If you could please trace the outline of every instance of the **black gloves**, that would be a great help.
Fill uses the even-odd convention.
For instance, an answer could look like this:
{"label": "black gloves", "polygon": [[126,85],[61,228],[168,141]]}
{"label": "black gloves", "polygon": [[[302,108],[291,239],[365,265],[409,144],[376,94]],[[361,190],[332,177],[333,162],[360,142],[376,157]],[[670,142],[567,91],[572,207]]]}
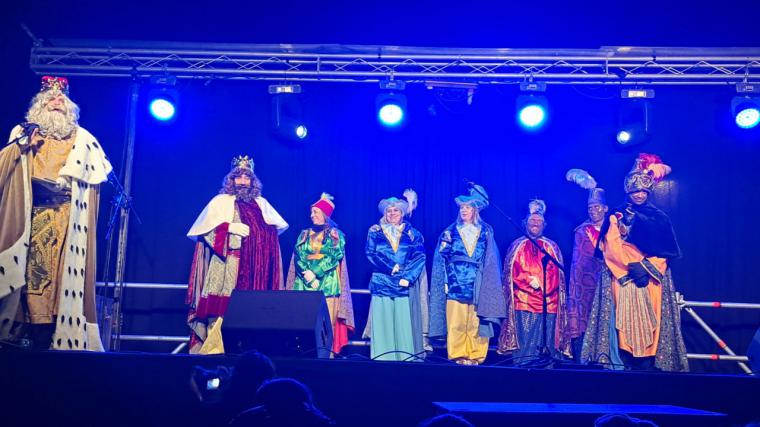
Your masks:
{"label": "black gloves", "polygon": [[631,227],[632,226],[636,216],[635,212],[630,204],[629,204],[624,211],[620,212],[622,213],[622,218],[620,218],[620,222],[623,224],[627,227]]}
{"label": "black gloves", "polygon": [[642,288],[647,286],[649,282],[649,274],[640,261],[634,263],[630,263],[627,265],[628,271],[628,275],[633,281],[636,286]]}

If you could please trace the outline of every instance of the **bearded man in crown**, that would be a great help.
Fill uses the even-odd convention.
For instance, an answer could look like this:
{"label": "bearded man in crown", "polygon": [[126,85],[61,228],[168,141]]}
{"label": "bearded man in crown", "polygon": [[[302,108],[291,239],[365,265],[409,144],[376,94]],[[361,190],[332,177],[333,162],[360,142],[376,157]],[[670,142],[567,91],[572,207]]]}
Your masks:
{"label": "bearded man in crown", "polygon": [[44,76],[42,80],[41,90],[32,100],[26,116],[27,123],[17,126],[12,130],[8,144],[0,152],[0,339],[27,345],[37,349],[81,350],[102,351],[95,305],[95,243],[100,184],[105,181],[112,168],[101,147],[93,135],[78,125],[79,108],[69,97],[69,84],[66,78]]}
{"label": "bearded man in crown", "polygon": [[190,307],[188,322],[191,332],[190,353],[211,354],[224,352],[221,336],[221,320],[225,313],[233,290],[278,290],[283,288],[283,270],[278,235],[287,229],[288,225],[278,213],[261,194],[262,184],[254,173],[254,162],[247,156],[239,156],[233,159],[231,170],[224,179],[220,193],[211,200],[196,220],[187,235],[197,243],[192,263],[186,302]]}

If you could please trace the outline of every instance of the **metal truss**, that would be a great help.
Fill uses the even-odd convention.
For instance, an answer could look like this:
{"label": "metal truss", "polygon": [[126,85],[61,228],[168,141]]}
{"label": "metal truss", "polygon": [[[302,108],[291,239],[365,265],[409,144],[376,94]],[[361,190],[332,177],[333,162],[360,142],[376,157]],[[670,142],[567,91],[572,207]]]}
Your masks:
{"label": "metal truss", "polygon": [[283,45],[209,44],[109,41],[52,40],[48,45],[38,44],[31,49],[30,66],[35,73],[76,76],[129,77],[143,78],[167,73],[182,79],[222,79],[343,82],[374,82],[391,78],[413,83],[442,82],[461,82],[481,84],[508,84],[531,80],[554,84],[633,85],[710,85],[760,82],[760,48],[670,48],[604,47],[597,49],[501,49],[429,48],[353,45]]}

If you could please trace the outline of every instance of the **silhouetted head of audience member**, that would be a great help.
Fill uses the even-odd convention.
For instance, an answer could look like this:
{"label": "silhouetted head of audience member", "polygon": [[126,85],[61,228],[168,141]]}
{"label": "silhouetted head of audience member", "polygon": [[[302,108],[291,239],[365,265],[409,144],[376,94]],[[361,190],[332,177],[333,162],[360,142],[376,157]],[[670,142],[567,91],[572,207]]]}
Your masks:
{"label": "silhouetted head of audience member", "polygon": [[598,418],[595,422],[594,427],[659,427],[655,423],[647,420],[643,420],[629,416],[625,414],[607,414]]}
{"label": "silhouetted head of audience member", "polygon": [[459,416],[452,414],[443,414],[425,420],[420,423],[418,427],[473,427],[475,426],[463,418]]}
{"label": "silhouetted head of audience member", "polygon": [[233,416],[248,408],[254,406],[256,393],[260,386],[266,381],[276,377],[276,372],[275,367],[271,359],[265,355],[257,351],[250,351],[241,355],[237,363],[231,376],[229,385],[225,390],[225,401]]}
{"label": "silhouetted head of audience member", "polygon": [[311,393],[305,385],[292,378],[277,378],[263,382],[256,394],[256,402],[259,406],[254,407],[243,412],[234,419],[230,424],[234,426],[296,426],[300,427],[319,426],[331,426],[335,423],[326,416],[314,405]]}

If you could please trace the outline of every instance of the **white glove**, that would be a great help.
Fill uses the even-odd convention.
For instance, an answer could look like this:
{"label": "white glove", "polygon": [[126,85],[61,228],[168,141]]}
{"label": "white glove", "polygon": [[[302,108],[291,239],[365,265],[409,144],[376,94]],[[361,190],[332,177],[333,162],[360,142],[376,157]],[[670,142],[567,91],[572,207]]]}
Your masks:
{"label": "white glove", "polygon": [[303,274],[304,278],[305,279],[307,283],[309,283],[315,280],[316,278],[315,274],[310,270],[306,270]]}
{"label": "white glove", "polygon": [[536,290],[540,289],[541,286],[539,280],[534,276],[528,276],[530,277],[530,281],[529,283],[532,288]]}
{"label": "white glove", "polygon": [[249,226],[243,223],[236,223],[234,222],[229,224],[228,231],[229,233],[237,235],[243,237],[248,237],[250,233],[250,229]]}
{"label": "white glove", "polygon": [[60,191],[70,189],[71,187],[69,178],[61,176],[56,179],[56,183],[55,187],[56,191]]}
{"label": "white glove", "polygon": [[409,281],[405,279],[400,279],[399,283],[401,287],[409,287]]}
{"label": "white glove", "polygon": [[315,280],[309,283],[308,286],[310,286],[311,289],[318,289],[320,285],[320,281],[316,279]]}
{"label": "white glove", "polygon": [[400,271],[400,267],[397,263],[393,268],[391,273],[392,275],[395,274]]}

